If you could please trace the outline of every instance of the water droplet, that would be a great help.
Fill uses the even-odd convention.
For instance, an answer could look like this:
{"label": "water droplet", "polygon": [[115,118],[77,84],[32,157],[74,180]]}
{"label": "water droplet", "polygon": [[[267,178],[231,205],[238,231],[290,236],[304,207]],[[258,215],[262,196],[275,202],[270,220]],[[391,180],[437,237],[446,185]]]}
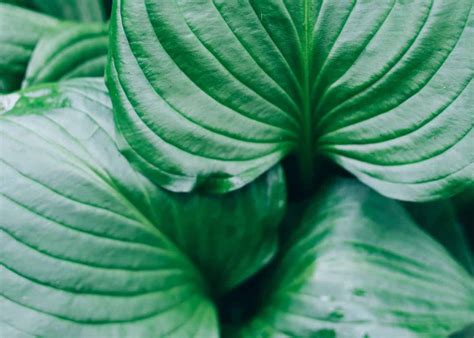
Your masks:
{"label": "water droplet", "polygon": [[312,335],[311,336],[311,337],[318,338],[336,338],[336,332],[332,329],[321,329],[323,330],[319,330]]}
{"label": "water droplet", "polygon": [[322,295],[321,297],[320,295],[320,300],[324,302],[327,302],[331,300],[331,298],[327,295]]}
{"label": "water droplet", "polygon": [[354,294],[352,295],[358,296],[360,297],[365,295],[366,293],[366,291],[362,289],[359,288],[355,288],[352,293]]}
{"label": "water droplet", "polygon": [[343,309],[337,308],[329,314],[328,319],[332,321],[340,321],[344,316],[344,314],[342,310]]}

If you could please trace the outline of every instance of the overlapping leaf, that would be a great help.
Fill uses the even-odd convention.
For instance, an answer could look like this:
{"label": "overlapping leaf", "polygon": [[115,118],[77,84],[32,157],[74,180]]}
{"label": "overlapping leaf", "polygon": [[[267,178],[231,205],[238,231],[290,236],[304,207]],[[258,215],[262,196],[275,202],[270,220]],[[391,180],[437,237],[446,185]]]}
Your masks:
{"label": "overlapping leaf", "polygon": [[291,236],[266,281],[264,304],[259,314],[241,330],[239,336],[252,337],[327,337],[347,338],[364,337],[444,337],[472,323],[474,316],[474,279],[448,253],[442,246],[417,227],[401,205],[381,196],[353,180],[341,180],[324,189],[308,208],[301,223]]}
{"label": "overlapping leaf", "polygon": [[58,21],[51,17],[44,15],[25,9],[11,5],[0,3],[0,93],[4,93],[19,89],[25,73],[29,59],[38,40],[44,33],[49,31],[58,24]]}
{"label": "overlapping leaf", "polygon": [[133,170],[115,146],[111,104],[102,80],[78,79],[49,85],[37,86],[2,98],[4,112],[0,117],[2,182],[0,186],[1,238],[1,332],[10,335],[109,337],[127,336],[137,337],[178,336],[214,337],[218,335],[218,326],[212,297],[240,283],[264,265],[275,252],[276,228],[285,204],[285,193],[281,170],[277,168],[244,189],[220,198],[195,194],[187,196],[165,192]]}
{"label": "overlapping leaf", "polygon": [[44,35],[39,41],[31,57],[22,86],[26,87],[36,84],[46,82],[53,82],[65,79],[79,77],[103,77],[107,57],[108,41],[107,34],[108,32],[106,24],[92,23],[83,24],[67,23],[63,23],[57,27],[51,32]]}
{"label": "overlapping leaf", "polygon": [[472,45],[474,17],[471,0],[411,1],[340,1],[305,0],[201,1],[118,0],[113,11],[109,79],[119,132],[123,135],[122,146],[126,155],[142,172],[170,190],[187,191],[197,188],[218,192],[230,191],[248,183],[290,153],[296,153],[300,163],[302,183],[311,185],[320,156],[329,156],[373,188],[390,197],[411,200],[426,200],[453,194],[474,178],[472,78],[474,71],[470,49]]}

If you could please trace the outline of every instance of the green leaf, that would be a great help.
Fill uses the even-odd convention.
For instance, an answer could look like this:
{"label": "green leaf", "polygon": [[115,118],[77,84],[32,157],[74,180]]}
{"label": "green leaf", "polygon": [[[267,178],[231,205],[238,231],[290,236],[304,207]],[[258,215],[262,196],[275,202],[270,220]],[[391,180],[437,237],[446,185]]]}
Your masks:
{"label": "green leaf", "polygon": [[101,21],[105,21],[106,15],[104,7],[104,0],[0,0],[0,2],[9,2],[21,6],[30,7],[45,13],[62,19],[88,22]]}
{"label": "green leaf", "polygon": [[418,227],[400,204],[381,196],[353,180],[346,179],[337,181],[321,191],[306,212],[301,223],[288,240],[279,258],[270,271],[265,289],[264,304],[257,316],[242,330],[241,335],[251,337],[330,337],[347,338],[378,337],[445,337],[471,323],[474,316],[474,280],[447,252],[444,248]]}
{"label": "green leaf", "polygon": [[37,336],[114,337],[121,336],[138,337],[177,336],[216,337],[218,333],[216,311],[211,298],[239,283],[266,264],[275,250],[277,226],[285,204],[285,191],[281,168],[276,168],[248,187],[222,197],[171,193],[164,191],[136,172],[119,152],[114,143],[114,130],[110,100],[101,79],[76,79],[55,84],[41,85],[1,98],[7,108],[0,117],[0,131],[2,139],[1,166],[2,182],[0,186],[1,236],[1,331],[17,335],[21,332]]}
{"label": "green leaf", "polygon": [[470,273],[474,275],[474,262],[472,255],[463,226],[459,223],[458,218],[451,202],[447,200],[433,202],[420,204],[421,203],[406,203],[405,206],[416,222],[426,231],[447,248],[450,252]]}
{"label": "green leaf", "polygon": [[53,82],[64,79],[79,77],[99,77],[103,76],[107,57],[108,41],[108,32],[106,24],[77,24],[65,23],[60,25],[53,31],[43,36],[38,43],[31,57],[22,86],[27,87],[35,84],[47,82]]}
{"label": "green leaf", "polygon": [[162,186],[175,191],[187,191],[199,188],[216,192],[231,191],[251,181],[291,152],[298,156],[302,185],[312,186],[318,173],[315,169],[323,156],[328,156],[382,194],[398,199],[427,200],[454,194],[468,181],[474,181],[474,153],[468,148],[474,141],[472,105],[468,102],[473,92],[472,80],[474,69],[469,52],[473,29],[472,0],[414,1],[323,1],[319,0],[183,1],[120,0],[115,2],[111,27],[111,56],[108,69],[108,84],[112,94],[118,128],[123,137],[122,145],[128,158],[144,173]]}
{"label": "green leaf", "polygon": [[103,0],[50,0],[46,1],[42,0],[31,0],[32,4],[37,8],[43,12],[67,20],[74,20],[87,22],[100,21],[105,21],[105,13]]}
{"label": "green leaf", "polygon": [[59,22],[53,18],[25,9],[6,4],[0,3],[0,93],[10,92],[19,89],[31,55],[34,48],[41,35],[50,30]]}

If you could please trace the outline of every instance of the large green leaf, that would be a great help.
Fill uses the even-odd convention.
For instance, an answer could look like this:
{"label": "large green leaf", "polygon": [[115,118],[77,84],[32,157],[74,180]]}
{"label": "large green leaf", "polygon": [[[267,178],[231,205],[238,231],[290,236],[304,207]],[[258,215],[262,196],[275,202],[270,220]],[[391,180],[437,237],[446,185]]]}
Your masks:
{"label": "large green leaf", "polygon": [[59,22],[53,18],[25,9],[11,5],[0,3],[0,93],[4,93],[19,89],[31,55],[34,48],[41,35],[50,30]]}
{"label": "large green leaf", "polygon": [[267,263],[275,251],[276,228],[285,204],[285,193],[281,170],[276,168],[248,187],[225,196],[181,195],[164,191],[133,170],[115,146],[111,104],[102,80],[77,79],[54,84],[37,86],[3,98],[4,106],[8,107],[0,117],[0,131],[2,140],[0,200],[1,218],[1,323],[0,331],[14,337],[22,332],[37,336],[78,337],[154,337],[166,335],[181,337],[213,337],[218,335],[217,315],[211,298],[236,285]]}
{"label": "large green leaf", "polygon": [[251,337],[334,337],[341,338],[396,337],[418,337],[441,338],[471,323],[474,318],[474,279],[448,254],[446,250],[418,227],[400,204],[381,196],[353,180],[339,180],[323,190],[308,208],[299,227],[292,234],[266,281],[264,304],[258,315],[242,330],[241,335]]}
{"label": "large green leaf", "polygon": [[303,185],[311,185],[321,155],[330,157],[382,194],[400,199],[425,200],[454,194],[468,181],[474,180],[474,154],[469,147],[474,142],[472,103],[474,69],[469,49],[472,44],[473,18],[471,0],[409,1],[331,1],[313,0],[189,1],[117,0],[113,10],[108,84],[112,93],[118,129],[123,136],[122,148],[134,164],[159,184],[171,190],[188,191],[198,187],[215,192],[225,192],[242,186],[264,172],[289,153],[295,153],[299,160]]}
{"label": "large green leaf", "polygon": [[60,25],[53,31],[44,35],[39,41],[31,57],[22,86],[26,87],[36,84],[46,82],[52,82],[64,79],[79,77],[86,77],[103,76],[107,57],[108,35],[107,27],[105,24],[93,23],[81,24],[65,23]]}

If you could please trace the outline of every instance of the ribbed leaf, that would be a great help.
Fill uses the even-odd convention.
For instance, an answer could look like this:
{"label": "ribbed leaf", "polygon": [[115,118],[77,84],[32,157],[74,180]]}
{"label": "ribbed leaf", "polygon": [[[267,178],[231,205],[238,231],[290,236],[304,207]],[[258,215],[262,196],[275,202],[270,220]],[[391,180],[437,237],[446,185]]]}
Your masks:
{"label": "ribbed leaf", "polygon": [[180,337],[214,337],[218,335],[216,311],[210,297],[234,286],[252,274],[268,261],[275,249],[275,229],[285,204],[284,184],[280,169],[275,169],[244,189],[220,198],[195,194],[186,196],[163,191],[132,169],[115,147],[111,105],[102,80],[78,79],[51,85],[37,86],[2,99],[9,108],[0,117],[0,131],[2,140],[0,197],[1,227],[1,332],[16,336],[23,332],[30,335],[52,337],[160,337],[166,335]]}
{"label": "ribbed leaf", "polygon": [[53,31],[43,36],[38,43],[31,57],[22,86],[26,87],[36,84],[46,82],[54,82],[63,79],[79,77],[99,77],[103,76],[107,57],[108,42],[107,33],[107,26],[104,24],[79,24],[65,23],[60,25]]}
{"label": "ribbed leaf", "polygon": [[11,5],[0,3],[0,93],[6,93],[20,88],[30,57],[35,46],[41,35],[50,30],[59,23],[55,19],[32,11]]}
{"label": "ribbed leaf", "polygon": [[240,336],[255,337],[333,337],[342,338],[383,337],[445,337],[471,323],[474,317],[474,279],[448,254],[446,250],[418,227],[400,204],[381,196],[353,180],[340,180],[324,189],[308,208],[299,227],[294,231],[269,275],[265,289],[264,304],[259,314],[240,332]]}
{"label": "ribbed leaf", "polygon": [[327,1],[317,0],[189,1],[117,0],[113,12],[109,79],[119,131],[123,136],[122,148],[133,163],[159,184],[171,190],[188,191],[197,187],[216,192],[225,192],[242,186],[264,172],[289,153],[296,153],[299,159],[303,184],[311,185],[320,155],[330,157],[381,193],[398,199],[425,200],[454,194],[468,181],[474,181],[474,153],[469,148],[474,141],[472,105],[474,68],[469,52],[473,35],[472,0],[412,1]]}

